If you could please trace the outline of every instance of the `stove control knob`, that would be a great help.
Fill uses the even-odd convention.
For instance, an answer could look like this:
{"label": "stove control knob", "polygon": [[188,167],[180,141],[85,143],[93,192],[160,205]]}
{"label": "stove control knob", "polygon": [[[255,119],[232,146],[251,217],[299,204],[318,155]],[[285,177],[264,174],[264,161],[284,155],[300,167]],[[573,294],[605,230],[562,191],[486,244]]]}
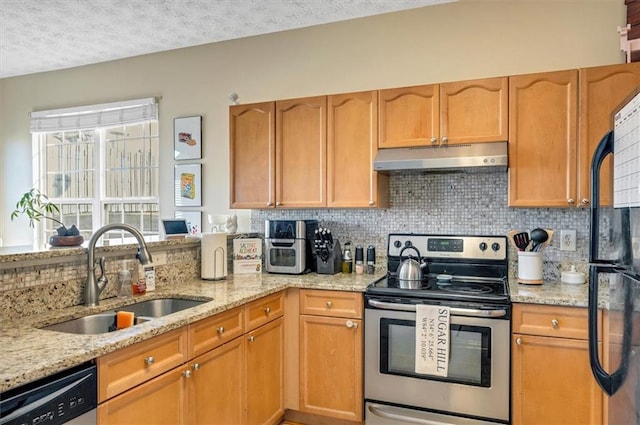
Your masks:
{"label": "stove control knob", "polygon": [[500,244],[496,242],[495,241],[492,245],[492,250],[496,252],[499,251],[500,247]]}
{"label": "stove control knob", "polygon": [[481,242],[479,246],[479,249],[484,252],[487,248],[487,243],[485,242]]}
{"label": "stove control knob", "polygon": [[412,242],[410,240],[406,240],[408,241],[405,241],[405,247],[410,247],[412,246]]}
{"label": "stove control knob", "polygon": [[402,245],[400,241],[399,240],[395,240],[393,244],[395,248],[400,248]]}

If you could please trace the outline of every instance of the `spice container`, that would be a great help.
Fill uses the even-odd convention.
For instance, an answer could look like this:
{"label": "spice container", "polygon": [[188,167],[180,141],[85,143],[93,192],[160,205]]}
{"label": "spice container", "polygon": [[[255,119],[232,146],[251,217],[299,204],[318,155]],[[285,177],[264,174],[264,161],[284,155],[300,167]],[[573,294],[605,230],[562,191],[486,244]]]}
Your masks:
{"label": "spice container", "polygon": [[369,274],[374,274],[375,272],[375,248],[373,245],[369,245],[367,249],[366,269],[366,273]]}
{"label": "spice container", "polygon": [[363,274],[364,270],[364,255],[363,248],[361,245],[357,245],[359,246],[356,246],[355,255],[355,273],[358,274]]}
{"label": "spice container", "polygon": [[352,253],[350,248],[351,246],[351,242],[346,242],[344,248],[343,252],[342,267],[342,273],[348,274],[352,273],[353,269],[353,258]]}

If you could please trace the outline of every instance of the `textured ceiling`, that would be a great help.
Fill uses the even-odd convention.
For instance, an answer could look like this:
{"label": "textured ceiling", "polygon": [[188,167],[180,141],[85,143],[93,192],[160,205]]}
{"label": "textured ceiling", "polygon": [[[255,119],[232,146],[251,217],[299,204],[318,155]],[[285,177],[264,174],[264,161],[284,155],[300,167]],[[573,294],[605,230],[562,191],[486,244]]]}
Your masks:
{"label": "textured ceiling", "polygon": [[0,0],[0,78],[15,76],[66,68],[173,49],[361,17],[449,2],[454,0]]}

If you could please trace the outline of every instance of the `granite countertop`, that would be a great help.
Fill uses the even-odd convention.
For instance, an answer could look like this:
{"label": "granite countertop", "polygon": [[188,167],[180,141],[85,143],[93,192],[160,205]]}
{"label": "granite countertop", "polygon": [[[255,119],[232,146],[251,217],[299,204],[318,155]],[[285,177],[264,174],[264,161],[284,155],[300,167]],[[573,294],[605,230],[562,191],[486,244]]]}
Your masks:
{"label": "granite countertop", "polygon": [[[130,345],[183,326],[262,297],[291,287],[298,288],[364,292],[369,284],[383,275],[383,271],[373,275],[323,275],[313,274],[303,275],[253,274],[229,276],[226,280],[218,281],[195,280],[160,289],[135,298],[136,302],[149,299],[170,297],[195,299],[209,301],[198,306],[112,333],[93,335],[84,335],[63,333],[38,329],[44,326],[102,311],[117,309],[132,303],[132,299],[120,299],[114,298],[102,300],[98,307],[76,306],[18,320],[3,320],[0,324],[0,345],[2,349],[2,362],[0,366],[0,392],[13,388],[85,362]],[[576,306],[583,307],[587,305],[588,285],[568,285],[551,282],[534,286],[518,284],[515,280],[510,280],[510,287],[512,302]],[[601,286],[600,307],[606,309],[606,288]]]}
{"label": "granite countertop", "polygon": [[41,327],[98,312],[116,309],[132,303],[131,299],[112,298],[101,301],[99,307],[89,308],[81,305],[63,309],[40,315],[13,320],[3,319],[0,325],[0,345],[2,349],[2,361],[0,365],[0,393],[13,388],[85,362],[130,345],[183,326],[262,297],[292,287],[314,289],[335,290],[364,292],[366,286],[384,274],[379,273],[374,275],[339,274],[333,275],[309,274],[305,275],[250,274],[229,276],[226,280],[218,281],[195,280],[178,284],[169,288],[158,289],[145,295],[135,297],[136,302],[148,299],[172,297],[197,299],[210,301],[201,305],[115,332],[95,335],[84,335],[64,333],[39,329]]}

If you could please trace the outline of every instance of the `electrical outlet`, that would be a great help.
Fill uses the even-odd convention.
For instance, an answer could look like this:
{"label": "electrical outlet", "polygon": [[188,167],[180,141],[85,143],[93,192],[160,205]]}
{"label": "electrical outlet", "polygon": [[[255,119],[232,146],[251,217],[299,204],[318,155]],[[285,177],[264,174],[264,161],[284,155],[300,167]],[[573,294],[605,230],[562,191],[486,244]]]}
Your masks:
{"label": "electrical outlet", "polygon": [[560,247],[560,251],[576,251],[576,230],[561,230]]}
{"label": "electrical outlet", "polygon": [[166,251],[160,251],[158,252],[154,252],[152,255],[153,260],[153,264],[154,266],[158,266],[165,265],[167,262],[167,255]]}

